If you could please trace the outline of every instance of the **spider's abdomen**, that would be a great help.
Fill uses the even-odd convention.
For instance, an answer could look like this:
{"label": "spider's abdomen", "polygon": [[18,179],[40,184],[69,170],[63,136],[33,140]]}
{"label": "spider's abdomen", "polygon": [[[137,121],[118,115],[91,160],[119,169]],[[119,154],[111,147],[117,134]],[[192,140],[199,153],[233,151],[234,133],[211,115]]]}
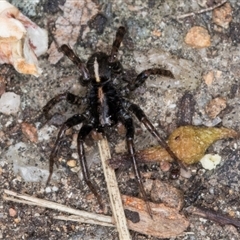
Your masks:
{"label": "spider's abdomen", "polygon": [[121,106],[119,95],[115,88],[113,87],[111,83],[108,83],[103,85],[93,86],[93,87],[90,93],[90,105],[91,113],[94,118],[96,122],[95,123],[96,125],[100,125],[102,127],[108,127],[113,125],[117,123],[118,119],[117,118],[117,114],[120,110]]}

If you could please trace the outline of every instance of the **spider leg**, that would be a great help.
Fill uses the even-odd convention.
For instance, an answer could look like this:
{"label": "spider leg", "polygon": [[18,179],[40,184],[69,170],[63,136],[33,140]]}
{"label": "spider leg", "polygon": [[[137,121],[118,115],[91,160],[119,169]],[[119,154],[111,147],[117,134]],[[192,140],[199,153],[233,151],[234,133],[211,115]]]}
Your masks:
{"label": "spider leg", "polygon": [[156,138],[158,142],[169,154],[175,161],[172,166],[171,173],[171,177],[174,179],[178,178],[178,177],[180,173],[180,166],[186,170],[186,167],[181,161],[175,154],[171,149],[166,142],[160,135],[156,129],[151,122],[150,122],[141,108],[135,104],[125,101],[125,104],[128,109],[132,112],[133,112],[140,122],[142,122],[149,132]]}
{"label": "spider leg", "polygon": [[98,192],[99,189],[98,189],[97,185],[92,182],[90,178],[90,174],[88,169],[87,167],[87,163],[85,155],[84,145],[84,141],[87,135],[93,130],[93,126],[91,125],[83,125],[79,132],[77,142],[77,146],[80,162],[84,180],[88,186],[89,188],[97,199],[98,202],[101,208],[103,209],[103,202],[101,197]]}
{"label": "spider leg", "polygon": [[50,119],[49,112],[53,107],[55,105],[60,102],[60,101],[65,100],[71,104],[79,104],[79,105],[83,102],[85,98],[80,97],[68,92],[63,93],[59,94],[50,100],[43,108],[43,113],[46,119]]}
{"label": "spider leg", "polygon": [[130,90],[134,90],[143,84],[150,75],[159,75],[167,77],[174,78],[174,76],[171,71],[165,69],[159,68],[152,68],[143,71],[136,77],[135,81],[128,86]]}
{"label": "spider leg", "polygon": [[64,53],[78,68],[80,71],[83,77],[82,82],[84,85],[89,83],[90,81],[90,75],[88,70],[81,60],[68,45],[64,44],[59,48],[59,51]]}
{"label": "spider leg", "polygon": [[128,116],[125,116],[122,120],[123,123],[126,129],[126,139],[128,151],[132,159],[133,167],[136,178],[141,192],[144,200],[146,203],[147,209],[150,216],[152,217],[152,213],[151,209],[147,200],[147,196],[142,182],[141,177],[137,164],[135,152],[134,141],[133,143],[134,135],[134,127],[132,118]]}
{"label": "spider leg", "polygon": [[118,51],[124,36],[126,32],[125,28],[122,26],[120,26],[117,31],[115,40],[114,41],[112,46],[111,53],[109,60],[110,63],[113,63],[117,61],[117,59]]}
{"label": "spider leg", "polygon": [[57,164],[55,161],[55,159],[59,150],[60,144],[61,144],[61,140],[64,135],[66,130],[76,125],[81,123],[82,122],[86,119],[85,116],[76,114],[78,115],[71,116],[67,121],[65,121],[61,127],[56,140],[54,146],[50,155],[49,164],[49,176],[47,180],[47,185],[49,184],[51,177],[53,173],[53,169],[54,163]]}

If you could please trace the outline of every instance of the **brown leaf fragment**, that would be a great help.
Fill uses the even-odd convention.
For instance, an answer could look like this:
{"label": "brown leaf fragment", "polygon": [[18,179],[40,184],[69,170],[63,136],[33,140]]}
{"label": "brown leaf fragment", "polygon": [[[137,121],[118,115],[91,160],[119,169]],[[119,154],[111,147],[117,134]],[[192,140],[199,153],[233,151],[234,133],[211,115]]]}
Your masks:
{"label": "brown leaf fragment", "polygon": [[167,207],[163,204],[158,204],[149,202],[152,212],[153,217],[151,218],[148,212],[146,207],[146,203],[142,200],[138,198],[122,195],[123,205],[124,203],[124,208],[133,212],[138,212],[140,221],[135,223],[129,220],[128,221],[128,225],[131,230],[144,234],[154,236],[154,237],[165,238],[175,237],[182,233],[186,230],[189,225],[189,222],[184,215],[180,214],[176,208]]}
{"label": "brown leaf fragment", "polygon": [[38,139],[37,130],[35,126],[29,123],[25,122],[24,121],[21,125],[21,128],[22,132],[31,142],[36,143],[37,143]]}

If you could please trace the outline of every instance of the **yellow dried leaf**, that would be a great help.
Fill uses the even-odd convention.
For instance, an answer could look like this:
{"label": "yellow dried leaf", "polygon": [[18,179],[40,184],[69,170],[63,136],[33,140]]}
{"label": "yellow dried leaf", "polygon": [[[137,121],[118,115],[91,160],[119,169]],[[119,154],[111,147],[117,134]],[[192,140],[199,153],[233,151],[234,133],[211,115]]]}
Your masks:
{"label": "yellow dried leaf", "polygon": [[[203,156],[208,147],[216,141],[221,139],[228,138],[234,138],[238,136],[238,133],[234,130],[222,127],[221,128],[209,127],[187,126],[183,126],[178,128],[170,135],[168,139],[168,143],[173,152],[186,164],[192,164],[198,162]],[[142,161],[146,161],[150,162],[157,161],[172,161],[172,158],[168,154],[165,149],[160,146],[156,146],[142,150],[137,153],[137,157]]]}

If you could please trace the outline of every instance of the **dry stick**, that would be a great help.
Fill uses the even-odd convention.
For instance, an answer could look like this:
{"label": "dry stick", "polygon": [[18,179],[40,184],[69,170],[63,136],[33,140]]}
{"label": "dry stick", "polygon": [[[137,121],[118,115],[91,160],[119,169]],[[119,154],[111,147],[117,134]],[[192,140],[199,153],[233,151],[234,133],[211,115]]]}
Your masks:
{"label": "dry stick", "polygon": [[[112,221],[112,217],[99,214],[91,213],[71,208],[64,205],[53,202],[50,201],[37,198],[24,194],[19,194],[9,190],[4,190],[4,193],[12,196],[17,198],[8,197],[4,195],[3,198],[5,200],[21,203],[38,206],[53,209],[59,211],[60,211],[79,216],[80,221],[84,223],[96,224],[106,226],[114,227],[114,225]],[[20,199],[15,199],[18,198]]]}
{"label": "dry stick", "polygon": [[102,165],[105,177],[105,180],[107,184],[108,192],[111,204],[111,207],[116,225],[119,235],[119,239],[122,240],[130,240],[131,238],[128,228],[127,221],[125,216],[124,209],[122,203],[121,197],[118,186],[116,178],[115,172],[107,163],[107,162],[111,157],[110,151],[107,139],[105,137],[97,143],[99,148]]}
{"label": "dry stick", "polygon": [[203,9],[198,11],[185,14],[174,17],[175,19],[179,20],[187,17],[196,15],[204,13],[210,11],[214,10],[214,9],[219,7],[226,3],[227,1],[228,0],[225,0],[221,1],[221,2],[214,5],[208,8]]}
{"label": "dry stick", "polygon": [[221,225],[226,225],[230,224],[236,226],[236,227],[240,227],[240,219],[232,218],[232,217],[225,214],[222,214],[217,212],[210,209],[200,207],[196,207],[190,206],[190,207],[186,209],[189,214],[193,214],[210,220],[214,221],[220,224]]}

